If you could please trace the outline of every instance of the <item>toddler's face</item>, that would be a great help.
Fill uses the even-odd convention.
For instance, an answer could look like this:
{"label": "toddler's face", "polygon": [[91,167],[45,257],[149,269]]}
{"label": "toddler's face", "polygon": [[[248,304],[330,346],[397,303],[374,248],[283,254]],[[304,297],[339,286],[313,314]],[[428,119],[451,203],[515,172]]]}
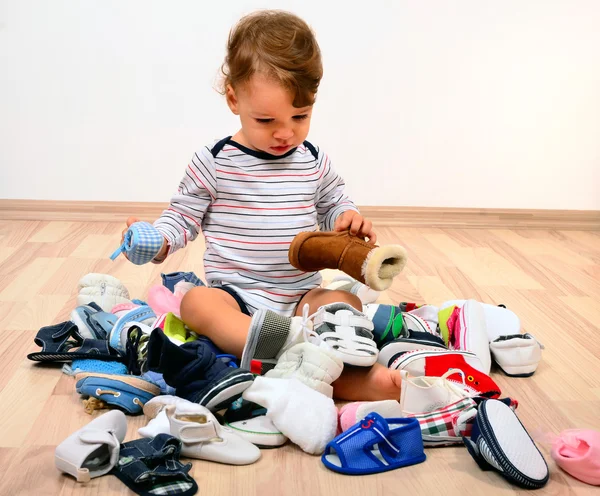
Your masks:
{"label": "toddler's face", "polygon": [[240,116],[242,130],[234,137],[243,145],[255,150],[266,152],[273,155],[282,155],[301,144],[306,138],[309,132],[312,110],[312,106],[301,108],[296,108],[292,105],[293,95],[277,82],[257,74],[252,77],[244,86],[234,90],[229,86],[227,90],[227,101],[233,113]]}

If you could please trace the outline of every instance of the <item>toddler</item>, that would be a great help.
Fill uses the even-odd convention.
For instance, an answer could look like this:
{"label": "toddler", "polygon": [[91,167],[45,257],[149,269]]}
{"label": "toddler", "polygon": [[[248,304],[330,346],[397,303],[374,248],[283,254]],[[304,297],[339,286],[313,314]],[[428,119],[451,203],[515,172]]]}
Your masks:
{"label": "toddler", "polygon": [[[189,328],[209,338],[223,351],[241,357],[250,330],[260,324],[251,319],[258,312],[272,312],[291,322],[307,303],[311,313],[327,303],[342,302],[362,311],[362,302],[350,292],[321,289],[321,276],[318,272],[306,273],[293,268],[288,261],[288,249],[295,235],[304,231],[346,231],[375,243],[376,239],[371,222],[364,218],[344,190],[344,180],[334,171],[327,153],[307,140],[315,99],[322,74],[321,53],[313,33],[305,22],[293,14],[277,11],[261,11],[244,17],[231,31],[223,67],[223,92],[230,110],[240,117],[241,128],[234,134],[202,148],[193,155],[169,207],[153,225],[164,237],[163,248],[154,261],[159,263],[202,233],[206,242],[204,264],[207,287],[195,287],[183,297],[180,316]],[[333,384],[335,397],[348,400],[399,399],[400,374],[376,364],[370,368],[346,367],[342,376]],[[138,220],[130,217],[128,225]]]}

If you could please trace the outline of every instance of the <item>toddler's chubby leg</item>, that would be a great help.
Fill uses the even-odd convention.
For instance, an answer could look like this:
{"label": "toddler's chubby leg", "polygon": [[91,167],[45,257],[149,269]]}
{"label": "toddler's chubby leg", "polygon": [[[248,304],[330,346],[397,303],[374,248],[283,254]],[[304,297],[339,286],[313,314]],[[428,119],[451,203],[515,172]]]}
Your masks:
{"label": "toddler's chubby leg", "polygon": [[250,316],[243,314],[234,298],[229,294],[221,289],[204,287],[194,287],[184,295],[181,305],[181,318],[190,329],[209,338],[223,351],[237,356],[241,356],[246,340],[251,320]]}
{"label": "toddler's chubby leg", "polygon": [[[401,379],[399,371],[389,369],[377,363],[371,367],[354,367],[346,365],[340,378],[333,383],[334,393],[334,398],[349,401],[374,401],[390,399],[399,400],[400,396]],[[355,295],[345,291],[317,288],[308,292],[301,300],[296,310],[296,315],[301,315],[303,307],[307,302],[310,306],[310,314],[314,313],[319,307],[330,303],[341,302],[347,303],[361,311],[363,307],[360,299]]]}
{"label": "toddler's chubby leg", "polygon": [[341,290],[330,290],[322,288],[316,288],[307,292],[300,301],[296,309],[296,315],[302,315],[302,309],[305,304],[309,304],[309,314],[314,313],[320,306],[332,303],[336,303],[340,302],[348,304],[360,311],[362,311],[363,305],[360,299],[355,295],[349,292]]}
{"label": "toddler's chubby leg", "polygon": [[400,371],[389,369],[378,363],[370,367],[357,367],[345,366],[341,376],[332,384],[334,391],[334,398],[337,399],[351,401],[375,401],[392,399],[399,402],[400,396],[401,380]]}

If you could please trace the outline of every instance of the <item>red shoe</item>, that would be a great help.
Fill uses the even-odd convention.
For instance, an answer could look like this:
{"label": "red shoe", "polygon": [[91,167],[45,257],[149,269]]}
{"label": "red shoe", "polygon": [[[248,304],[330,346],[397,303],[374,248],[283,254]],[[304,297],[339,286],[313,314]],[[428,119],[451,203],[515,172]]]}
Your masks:
{"label": "red shoe", "polygon": [[403,354],[391,364],[389,368],[399,370],[406,370],[411,376],[428,376],[441,377],[450,369],[460,369],[464,374],[463,378],[459,372],[446,377],[447,379],[465,389],[472,395],[490,398],[499,398],[501,391],[497,384],[487,375],[479,370],[481,365],[477,355],[471,352],[452,350],[417,350]]}

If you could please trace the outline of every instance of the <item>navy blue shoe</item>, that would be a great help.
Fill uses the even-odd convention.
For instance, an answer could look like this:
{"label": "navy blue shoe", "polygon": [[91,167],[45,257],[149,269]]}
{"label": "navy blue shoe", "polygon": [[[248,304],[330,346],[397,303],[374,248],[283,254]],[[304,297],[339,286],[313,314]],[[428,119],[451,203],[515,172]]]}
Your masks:
{"label": "navy blue shoe", "polygon": [[154,329],[149,340],[147,365],[149,370],[162,373],[166,383],[176,389],[176,395],[206,407],[212,411],[216,411],[225,408],[238,398],[252,384],[254,377],[252,373],[246,370],[230,367],[224,360],[217,358],[210,345],[203,340],[198,340],[178,346],[172,343],[160,329]]}

